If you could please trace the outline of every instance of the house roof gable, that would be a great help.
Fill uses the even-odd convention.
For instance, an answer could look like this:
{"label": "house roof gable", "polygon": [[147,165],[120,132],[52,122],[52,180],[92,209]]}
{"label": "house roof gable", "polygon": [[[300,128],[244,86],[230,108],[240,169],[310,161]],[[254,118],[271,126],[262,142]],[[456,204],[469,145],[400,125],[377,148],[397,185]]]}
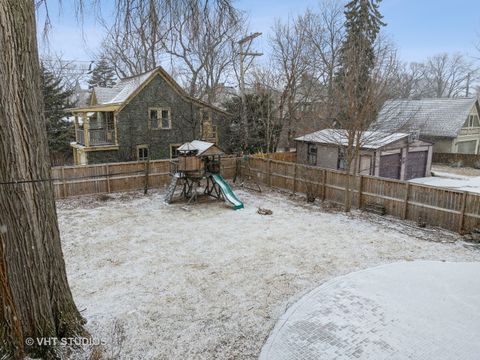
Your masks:
{"label": "house roof gable", "polygon": [[115,85],[111,88],[95,87],[93,90],[97,104],[98,105],[120,105],[117,111],[121,111],[132,99],[140,93],[142,89],[150,83],[157,75],[162,77],[180,96],[203,107],[207,107],[215,111],[229,115],[227,112],[217,107],[190,96],[181,87],[162,67],[158,67],[142,74],[122,79]]}
{"label": "house roof gable", "polygon": [[478,100],[475,98],[450,98],[448,99],[432,99],[410,100],[391,100],[386,102],[380,112],[375,127],[384,130],[390,130],[399,129],[402,131],[419,130],[422,135],[428,136],[449,137],[455,138],[463,126],[473,106],[478,106]]}

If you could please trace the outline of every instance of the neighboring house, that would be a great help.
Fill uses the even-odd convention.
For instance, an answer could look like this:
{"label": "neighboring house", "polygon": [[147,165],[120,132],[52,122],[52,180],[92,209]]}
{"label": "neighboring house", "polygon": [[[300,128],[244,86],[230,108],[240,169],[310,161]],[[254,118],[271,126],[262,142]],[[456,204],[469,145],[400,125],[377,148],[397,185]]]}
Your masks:
{"label": "neighboring house", "polygon": [[[362,136],[360,155],[356,172],[363,175],[370,175],[403,180],[408,180],[413,178],[430,176],[430,171],[432,155],[432,144],[419,140],[413,139],[411,135],[403,133],[388,133],[365,131]],[[297,162],[336,170],[345,170],[345,160],[344,156],[347,139],[345,131],[337,129],[325,129],[296,138],[297,156]]]}
{"label": "neighboring house", "polygon": [[457,153],[480,154],[480,142],[479,103],[477,98],[450,98],[446,99],[397,100],[387,101],[380,112],[376,126],[380,129],[385,129],[409,132],[418,131],[421,139],[434,143],[434,152],[445,153]]}
{"label": "neighboring house", "polygon": [[219,144],[226,140],[224,135],[228,124],[229,114],[218,108],[190,96],[160,67],[143,74],[123,79],[111,88],[94,87],[89,106],[73,108],[69,110],[75,117],[76,141],[72,143],[75,164],[81,164],[152,159],[171,158],[176,156],[176,150],[181,144],[194,139],[200,139]]}
{"label": "neighboring house", "polygon": [[84,107],[89,105],[90,103],[90,98],[91,92],[87,89],[82,89],[78,81],[77,81],[73,90],[72,96],[70,98],[70,102],[73,106],[80,107]]}

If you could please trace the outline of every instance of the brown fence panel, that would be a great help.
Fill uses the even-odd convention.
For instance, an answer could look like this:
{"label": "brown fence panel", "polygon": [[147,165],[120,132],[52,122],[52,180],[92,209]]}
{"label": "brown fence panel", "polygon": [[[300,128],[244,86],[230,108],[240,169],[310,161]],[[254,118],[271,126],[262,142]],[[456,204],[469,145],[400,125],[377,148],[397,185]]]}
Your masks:
{"label": "brown fence panel", "polygon": [[[221,172],[225,178],[232,178],[239,169],[243,176],[250,176],[254,180],[265,185],[290,191],[309,194],[319,199],[343,204],[345,200],[345,192],[348,180],[353,193],[352,205],[359,207],[369,204],[376,204],[384,206],[387,214],[401,218],[418,221],[456,231],[469,231],[480,226],[480,195],[461,191],[369,176],[356,176],[348,175],[344,172],[254,156],[247,160],[231,157],[221,158]],[[147,162],[130,162],[80,166],[54,167],[51,171],[56,198],[83,195],[136,190],[145,188]],[[148,163],[148,188],[156,188],[166,186],[170,181],[170,160],[156,160]]]}
{"label": "brown fence panel", "polygon": [[270,186],[291,191],[293,191],[293,186],[295,178],[295,164],[290,162],[270,160],[268,163],[270,168],[269,174],[270,178]]}
{"label": "brown fence panel", "polygon": [[[170,174],[170,166],[171,160],[153,160],[148,163],[144,162],[127,162],[80,166],[53,167],[51,171],[51,175],[54,180],[53,184],[55,197],[58,199],[73,196],[118,192],[137,190],[144,189],[148,171],[148,188],[159,188],[163,187],[169,183],[171,179]],[[227,158],[222,158],[221,167],[221,171],[224,177],[231,178],[234,176],[236,167],[236,158]]]}
{"label": "brown fence panel", "polygon": [[254,157],[259,157],[257,158],[276,160],[286,162],[291,162],[295,163],[296,161],[296,152],[278,152],[274,153],[265,153],[255,154]]}
{"label": "brown fence panel", "polygon": [[466,195],[465,202],[463,226],[463,229],[468,232],[476,228],[480,227],[480,194],[468,193]]}
{"label": "brown fence panel", "polygon": [[398,217],[403,217],[404,210],[405,206],[406,186],[404,182],[370,176],[362,176],[362,205],[373,204],[384,206],[387,214]]}
{"label": "brown fence panel", "polygon": [[352,205],[359,207],[369,204],[376,204],[384,207],[387,214],[397,217],[421,222],[459,232],[472,230],[480,225],[480,195],[455,190],[410,183],[403,181],[367,176],[356,176],[348,175],[344,172],[297,164],[290,164],[269,159],[255,157],[248,160],[249,166],[242,165],[241,170],[246,172],[250,168],[251,175],[258,181],[271,186],[301,193],[312,194],[317,198],[343,204],[345,200],[346,183],[350,180],[350,188],[353,192]]}
{"label": "brown fence panel", "polygon": [[409,184],[410,190],[408,200],[407,219],[424,222],[431,225],[438,226],[455,231],[460,231],[462,216],[462,205],[464,193],[459,191],[432,187],[415,184]]}

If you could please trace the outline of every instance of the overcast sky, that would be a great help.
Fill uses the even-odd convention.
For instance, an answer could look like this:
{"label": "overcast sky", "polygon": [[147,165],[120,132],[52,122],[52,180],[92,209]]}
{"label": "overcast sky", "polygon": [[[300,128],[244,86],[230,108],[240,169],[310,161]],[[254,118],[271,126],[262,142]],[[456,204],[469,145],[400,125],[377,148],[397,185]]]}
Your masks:
{"label": "overcast sky", "polygon": [[[463,52],[470,56],[480,56],[480,52],[475,49],[475,45],[480,39],[480,0],[384,0],[381,5],[381,11],[387,24],[386,32],[396,43],[400,51],[400,57],[406,61],[421,61],[427,57],[442,52]],[[98,49],[103,35],[102,26],[95,22],[93,13],[87,14],[82,26],[75,20],[74,0],[63,0],[61,11],[58,6],[59,1],[48,1],[49,10],[53,27],[49,34],[48,46],[40,39],[41,52],[45,53],[48,49],[68,60],[90,60]],[[318,5],[318,0],[235,0],[235,6],[240,9],[246,11],[250,19],[250,30],[263,32],[263,37],[257,43],[257,50],[268,53],[267,37],[275,18],[287,20],[303,12],[308,8],[315,9]],[[102,0],[102,10],[104,18],[111,18],[114,0]],[[44,10],[39,10],[38,25],[40,31],[43,24]]]}

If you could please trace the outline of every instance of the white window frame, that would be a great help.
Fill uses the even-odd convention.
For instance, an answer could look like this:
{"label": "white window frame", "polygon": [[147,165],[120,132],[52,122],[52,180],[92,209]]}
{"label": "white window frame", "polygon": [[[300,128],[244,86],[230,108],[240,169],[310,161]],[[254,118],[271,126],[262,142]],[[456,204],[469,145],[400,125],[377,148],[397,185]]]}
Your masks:
{"label": "white window frame", "polygon": [[[147,161],[150,157],[150,153],[149,146],[146,144],[136,145],[136,155],[137,161]],[[141,158],[139,155],[139,150],[142,150],[145,149],[147,150],[147,157],[145,158]]]}
{"label": "white window frame", "polygon": [[[480,121],[479,116],[476,114],[469,114],[467,120],[465,123],[463,127],[466,128],[476,128],[480,127]],[[477,122],[479,125],[474,125],[475,117],[477,121]]]}
{"label": "white window frame", "polygon": [[[149,129],[156,130],[170,130],[172,127],[172,118],[171,109],[168,107],[150,107],[152,108],[148,108],[148,125]],[[168,111],[168,127],[163,127],[162,124],[162,112],[164,111]],[[151,111],[156,111],[157,113],[157,127],[152,127],[151,116]]]}

